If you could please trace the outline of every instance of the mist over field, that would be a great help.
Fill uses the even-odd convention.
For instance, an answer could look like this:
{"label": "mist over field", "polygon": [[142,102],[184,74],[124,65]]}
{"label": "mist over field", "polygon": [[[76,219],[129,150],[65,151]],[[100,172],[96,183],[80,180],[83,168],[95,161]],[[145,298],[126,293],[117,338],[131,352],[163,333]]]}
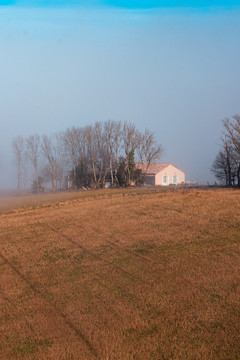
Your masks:
{"label": "mist over field", "polygon": [[154,132],[158,142],[163,145],[164,151],[161,161],[170,162],[184,170],[188,180],[195,180],[201,183],[216,182],[209,169],[217,153],[221,135],[221,119],[239,112],[240,68],[240,12],[238,7],[227,8],[217,7],[203,10],[199,8],[184,8],[124,9],[111,6],[85,7],[29,7],[25,1],[25,7],[0,7],[0,93],[1,99],[0,120],[1,124],[0,141],[0,189],[16,188],[17,174],[11,147],[12,139],[20,135],[26,137],[35,133],[50,135],[54,132],[66,129],[73,126],[83,126],[110,119],[132,122],[142,131],[147,127]]}

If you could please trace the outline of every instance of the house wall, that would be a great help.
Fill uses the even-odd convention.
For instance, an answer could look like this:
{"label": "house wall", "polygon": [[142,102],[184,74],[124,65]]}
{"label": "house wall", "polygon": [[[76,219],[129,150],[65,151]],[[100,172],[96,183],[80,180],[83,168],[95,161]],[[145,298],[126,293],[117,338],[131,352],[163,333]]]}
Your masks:
{"label": "house wall", "polygon": [[[185,182],[185,173],[179,169],[173,166],[174,165],[169,165],[163,170],[157,174],[155,176],[155,185],[161,185],[165,186],[169,185],[173,183],[173,176],[177,176],[178,184]],[[168,182],[167,184],[163,184],[162,179],[163,181],[163,176],[167,176],[168,178]]]}

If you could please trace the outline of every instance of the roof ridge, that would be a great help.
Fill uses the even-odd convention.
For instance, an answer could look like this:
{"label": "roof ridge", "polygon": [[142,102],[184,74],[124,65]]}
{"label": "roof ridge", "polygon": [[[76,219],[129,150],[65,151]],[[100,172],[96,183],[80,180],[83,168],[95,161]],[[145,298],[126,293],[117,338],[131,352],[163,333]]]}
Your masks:
{"label": "roof ridge", "polygon": [[134,164],[138,166],[136,167],[141,170],[147,170],[147,173],[156,175],[158,173],[163,170],[167,167],[171,165],[172,166],[184,173],[184,171],[179,168],[171,163],[167,162],[156,162],[148,164],[146,163],[148,162],[137,162]]}

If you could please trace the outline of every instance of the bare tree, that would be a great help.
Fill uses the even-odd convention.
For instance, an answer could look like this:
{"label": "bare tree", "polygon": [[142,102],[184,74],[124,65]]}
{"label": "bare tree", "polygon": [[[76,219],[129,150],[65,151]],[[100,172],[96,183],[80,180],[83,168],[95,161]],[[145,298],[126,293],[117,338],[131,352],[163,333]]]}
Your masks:
{"label": "bare tree", "polygon": [[130,168],[129,164],[130,158],[135,152],[141,140],[141,136],[139,132],[137,130],[134,124],[129,123],[125,122],[123,126],[123,148],[125,153],[126,161],[127,182],[127,185],[130,185]]}
{"label": "bare tree", "polygon": [[114,124],[113,128],[114,144],[114,156],[113,160],[114,170],[115,179],[117,180],[117,171],[119,163],[119,154],[123,137],[122,123],[119,121],[115,121]]}
{"label": "bare tree", "polygon": [[238,185],[240,188],[240,115],[236,114],[231,119],[227,118],[223,120],[224,130],[225,130],[223,134],[230,147],[234,150],[235,154],[235,160],[237,164],[237,175]]}
{"label": "bare tree", "polygon": [[119,152],[121,141],[122,131],[122,127],[121,122],[117,122],[113,120],[108,120],[108,121],[104,123],[104,137],[106,146],[106,150],[108,155],[109,165],[111,180],[111,186],[113,185],[114,181],[114,172],[116,177],[117,170],[118,164]]}
{"label": "bare tree", "polygon": [[76,189],[76,175],[77,177],[76,170],[80,160],[81,150],[81,145],[80,147],[82,137],[81,136],[81,129],[73,127],[74,128],[69,129],[68,128],[64,134],[64,141],[66,152],[67,153],[71,163],[73,170],[73,182]]}
{"label": "bare tree", "polygon": [[55,138],[44,135],[42,138],[42,142],[41,146],[43,154],[45,158],[48,162],[50,177],[51,175],[52,190],[55,191],[56,189],[56,180],[57,168],[56,149],[54,142],[54,139]]}
{"label": "bare tree", "polygon": [[95,138],[96,140],[96,145],[98,157],[97,164],[98,168],[97,185],[98,186],[104,186],[106,176],[107,172],[107,164],[109,163],[108,158],[107,146],[106,145],[105,136],[102,123],[98,122],[94,125]]}
{"label": "bare tree", "polygon": [[238,153],[240,153],[240,115],[236,115],[238,114],[235,115],[231,117],[233,118],[226,118],[222,121],[225,129],[224,134],[224,135],[233,145]]}
{"label": "bare tree", "polygon": [[[45,167],[45,173],[51,175],[52,190],[60,189],[64,189],[66,174],[70,177],[71,183],[76,188],[80,186],[87,186],[91,185],[97,187],[104,186],[105,180],[109,170],[111,181],[111,185],[120,178],[117,176],[120,156],[124,160],[125,182],[126,186],[130,185],[131,179],[134,177],[135,157],[137,151],[141,161],[147,163],[147,169],[151,162],[160,157],[163,148],[157,144],[152,133],[147,129],[143,135],[138,131],[134,124],[125,122],[123,125],[120,121],[109,120],[103,123],[97,121],[94,125],[90,125],[83,127],[73,127],[63,132],[56,133],[51,136],[44,135],[40,138],[37,134],[29,136],[26,141],[27,145],[27,153],[24,162],[26,166],[24,174],[27,174],[27,160],[28,158],[34,168],[35,176],[34,188],[38,190],[39,170],[40,155],[46,160]],[[27,176],[24,181],[26,188],[27,180]],[[46,182],[49,176],[44,176]],[[21,177],[21,172],[19,169],[19,177]],[[19,179],[19,189],[21,187]]]}
{"label": "bare tree", "polygon": [[153,133],[148,129],[146,129],[144,133],[140,135],[140,140],[138,144],[137,150],[139,158],[143,166],[143,176],[145,177],[146,174],[151,163],[157,160],[159,160],[162,154],[163,150],[162,146],[157,144],[157,142]]}
{"label": "bare tree", "polygon": [[79,162],[82,169],[83,179],[83,183],[84,185],[88,185],[88,169],[89,167],[87,153],[87,141],[86,132],[86,128],[82,128],[80,133],[81,151],[81,157]]}
{"label": "bare tree", "polygon": [[40,142],[40,136],[37,134],[33,135],[32,135],[27,138],[27,148],[28,156],[31,162],[34,169],[35,175],[36,187],[38,190],[38,181],[39,177],[38,170],[38,166],[40,155],[40,149],[41,151]]}
{"label": "bare tree", "polygon": [[23,157],[23,164],[22,166],[23,172],[22,176],[23,188],[26,193],[28,189],[28,183],[29,167],[29,158],[27,149],[25,146],[25,149]]}
{"label": "bare tree", "polygon": [[59,132],[55,134],[54,135],[55,140],[55,144],[57,159],[57,180],[59,183],[59,187],[62,191],[64,189],[65,179],[67,163],[65,154],[64,139],[64,134],[63,132]]}
{"label": "bare tree", "polygon": [[15,160],[16,160],[18,176],[17,177],[18,179],[18,183],[17,188],[19,193],[21,189],[22,172],[23,174],[22,169],[24,161],[25,151],[25,142],[23,137],[21,136],[17,136],[19,137],[14,138],[12,144],[13,151],[15,156]]}
{"label": "bare tree", "polygon": [[211,167],[211,171],[220,182],[220,183],[224,183],[228,186],[230,186],[234,185],[236,176],[237,176],[237,166],[235,158],[235,155],[232,148],[225,142],[222,147],[222,148],[218,153]]}
{"label": "bare tree", "polygon": [[97,186],[97,153],[96,134],[94,130],[93,126],[90,125],[85,128],[86,143],[87,149],[87,154],[89,161],[89,166],[91,169],[92,175],[92,179],[94,186]]}

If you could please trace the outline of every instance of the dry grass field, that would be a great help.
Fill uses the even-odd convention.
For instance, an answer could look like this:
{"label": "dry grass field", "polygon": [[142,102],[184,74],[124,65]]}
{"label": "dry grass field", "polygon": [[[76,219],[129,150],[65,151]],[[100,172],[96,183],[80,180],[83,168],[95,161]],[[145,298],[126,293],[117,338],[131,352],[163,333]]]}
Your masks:
{"label": "dry grass field", "polygon": [[109,190],[66,193],[0,199],[0,359],[41,359],[68,360],[72,359],[129,360],[168,360],[173,359],[190,360],[240,360],[240,190],[140,190],[126,190]]}

